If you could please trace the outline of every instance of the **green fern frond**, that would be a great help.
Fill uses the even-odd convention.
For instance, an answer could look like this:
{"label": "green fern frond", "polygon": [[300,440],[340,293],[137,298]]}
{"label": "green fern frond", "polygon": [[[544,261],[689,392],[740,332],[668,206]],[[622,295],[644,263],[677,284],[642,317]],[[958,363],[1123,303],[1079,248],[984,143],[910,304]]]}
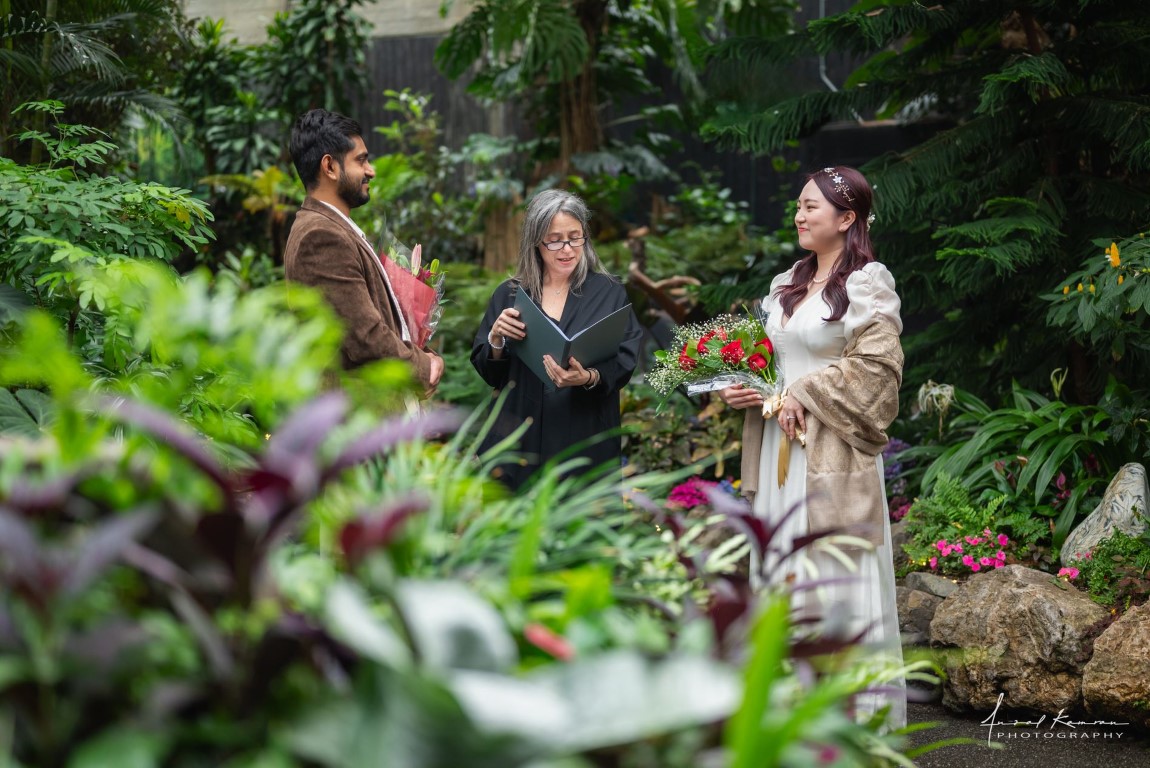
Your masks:
{"label": "green fern frond", "polygon": [[1012,96],[1015,91],[1021,91],[1030,102],[1036,104],[1041,101],[1064,96],[1077,89],[1077,82],[1060,59],[1052,53],[1047,52],[1037,56],[1022,55],[1001,70],[986,77],[980,102],[976,112],[990,114],[1018,103]]}
{"label": "green fern frond", "polygon": [[809,22],[808,30],[817,50],[822,53],[835,52],[872,53],[918,31],[925,36],[954,28],[955,11],[941,5],[928,6],[913,0],[900,0],[873,11],[864,11],[854,8],[845,13]]}
{"label": "green fern frond", "polygon": [[873,90],[860,88],[847,91],[808,93],[788,100],[774,107],[750,113],[730,111],[722,112],[702,128],[703,137],[727,147],[740,146],[753,152],[761,154],[779,150],[794,138],[808,135],[826,123],[838,119],[849,119],[862,112],[868,112],[880,103],[883,95]]}

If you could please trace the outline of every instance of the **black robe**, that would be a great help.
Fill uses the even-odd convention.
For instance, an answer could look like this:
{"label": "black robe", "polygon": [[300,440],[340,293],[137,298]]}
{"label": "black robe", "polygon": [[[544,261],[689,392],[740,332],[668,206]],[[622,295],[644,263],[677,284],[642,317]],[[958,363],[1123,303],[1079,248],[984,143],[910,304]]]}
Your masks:
{"label": "black robe", "polygon": [[[630,313],[627,330],[615,357],[593,365],[600,373],[600,382],[590,390],[576,386],[546,392],[542,381],[514,355],[511,344],[501,360],[492,359],[488,338],[493,324],[503,309],[513,306],[518,285],[509,279],[495,290],[474,340],[471,361],[480,376],[495,390],[493,399],[511,382],[515,382],[493,427],[481,446],[484,451],[506,437],[530,417],[532,421],[517,448],[527,461],[525,466],[506,464],[499,466],[499,478],[512,489],[518,488],[543,464],[568,448],[620,426],[620,390],[630,379],[637,363],[642,329],[634,313]],[[577,295],[573,292],[568,295],[558,326],[568,335],[583,329],[627,304],[629,300],[623,286],[610,276],[591,272]],[[575,472],[580,474],[609,462],[617,469],[621,464],[621,438],[616,434],[580,447],[577,452],[565,456],[586,456],[591,462]]]}

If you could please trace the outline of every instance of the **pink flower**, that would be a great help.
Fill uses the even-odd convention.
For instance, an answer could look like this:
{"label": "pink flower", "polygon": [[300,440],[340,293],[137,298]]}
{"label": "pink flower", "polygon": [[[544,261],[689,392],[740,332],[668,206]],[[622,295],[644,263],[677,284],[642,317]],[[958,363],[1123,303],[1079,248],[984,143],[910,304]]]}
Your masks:
{"label": "pink flower", "polygon": [[1005,553],[1002,549],[996,552],[995,558],[1001,561],[1005,561],[1006,557]]}
{"label": "pink flower", "polygon": [[524,626],[524,637],[528,642],[557,659],[565,661],[572,659],[575,655],[574,649],[568,641],[545,626],[537,623],[531,623]]}
{"label": "pink flower", "polygon": [[973,557],[969,555],[965,555],[962,559],[963,564],[969,567],[974,567],[974,562]]}
{"label": "pink flower", "polygon": [[999,546],[1005,547],[1009,542],[1009,538],[1004,534],[999,534],[997,538]]}
{"label": "pink flower", "polygon": [[948,542],[944,539],[938,541],[935,545],[937,549],[945,554],[947,549],[949,548]]}
{"label": "pink flower", "polygon": [[1067,568],[1065,567],[1060,569],[1057,575],[1059,577],[1068,580],[1072,580],[1078,577],[1079,573],[1079,569],[1072,567]]}
{"label": "pink flower", "polygon": [[929,561],[930,568],[933,570],[937,569],[937,564],[938,562],[937,557],[931,557]]}
{"label": "pink flower", "polygon": [[977,572],[981,570],[981,565],[977,562],[973,562],[970,566],[972,571]]}
{"label": "pink flower", "polygon": [[989,557],[982,557],[979,561],[981,565],[985,566],[989,566],[993,563]]}
{"label": "pink flower", "polygon": [[1001,560],[995,560],[994,563],[994,568],[997,569],[1005,566],[1005,561]]}
{"label": "pink flower", "polygon": [[963,548],[961,544],[954,544],[951,550],[961,554],[963,553]]}

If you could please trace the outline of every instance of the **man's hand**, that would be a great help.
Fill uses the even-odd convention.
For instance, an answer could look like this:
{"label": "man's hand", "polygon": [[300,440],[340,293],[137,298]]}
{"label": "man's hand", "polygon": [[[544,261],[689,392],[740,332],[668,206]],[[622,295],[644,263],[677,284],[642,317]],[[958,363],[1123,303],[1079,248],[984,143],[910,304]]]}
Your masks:
{"label": "man's hand", "polygon": [[434,390],[438,385],[444,371],[445,365],[442,358],[432,353],[430,355],[430,368],[429,389]]}

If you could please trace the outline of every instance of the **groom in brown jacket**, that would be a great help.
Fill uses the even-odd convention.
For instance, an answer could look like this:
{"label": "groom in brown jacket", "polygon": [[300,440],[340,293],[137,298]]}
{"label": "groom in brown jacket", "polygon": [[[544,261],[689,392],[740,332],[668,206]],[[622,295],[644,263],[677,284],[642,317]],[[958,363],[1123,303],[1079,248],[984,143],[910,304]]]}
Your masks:
{"label": "groom in brown jacket", "polygon": [[292,127],[289,150],[307,195],[291,227],[284,256],[286,279],[320,289],[346,327],[340,355],[345,368],[353,368],[378,359],[393,358],[409,362],[416,378],[428,394],[438,385],[443,369],[443,360],[429,350],[421,349],[412,341],[417,329],[409,329],[377,255],[360,228],[350,219],[350,210],[369,201],[369,184],[375,173],[357,121],[327,110],[315,109],[301,115]]}

